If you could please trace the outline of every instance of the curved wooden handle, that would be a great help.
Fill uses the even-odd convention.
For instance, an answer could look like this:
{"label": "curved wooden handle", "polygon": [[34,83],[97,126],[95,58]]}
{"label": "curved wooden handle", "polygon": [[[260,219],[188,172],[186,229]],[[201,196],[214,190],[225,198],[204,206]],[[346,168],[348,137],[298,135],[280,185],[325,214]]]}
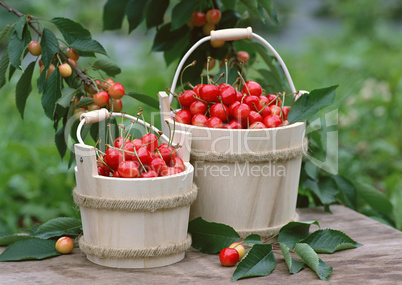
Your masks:
{"label": "curved wooden handle", "polygon": [[229,29],[215,30],[211,31],[210,35],[211,37],[211,41],[219,40],[230,41],[238,40],[247,38],[250,39],[252,38],[252,29],[253,28],[250,27],[246,28],[235,28]]}

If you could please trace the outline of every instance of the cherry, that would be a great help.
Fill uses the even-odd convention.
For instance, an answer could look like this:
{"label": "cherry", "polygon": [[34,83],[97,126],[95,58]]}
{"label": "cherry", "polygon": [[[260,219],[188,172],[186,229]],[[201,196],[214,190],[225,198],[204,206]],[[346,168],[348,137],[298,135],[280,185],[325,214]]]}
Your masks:
{"label": "cherry", "polygon": [[192,116],[196,115],[197,114],[205,114],[208,108],[207,102],[206,104],[205,102],[198,100],[196,100],[191,104],[190,109],[189,109]]}
{"label": "cherry", "polygon": [[109,78],[107,78],[103,83],[102,81],[102,86],[104,86],[106,91],[109,91],[110,87],[112,87],[115,83],[113,79]]}
{"label": "cherry", "polygon": [[158,150],[163,159],[166,163],[168,165],[170,165],[173,158],[174,159],[177,155],[177,153],[175,149],[173,149],[173,147],[166,145],[168,144],[164,144],[159,147],[158,146]]}
{"label": "cherry", "polygon": [[223,266],[235,266],[239,259],[239,253],[236,249],[232,248],[225,248],[220,251],[219,258],[220,261]]}
{"label": "cherry", "polygon": [[124,145],[124,151],[125,151],[124,155],[124,159],[127,160],[133,160],[135,158],[134,149],[134,145],[130,142],[125,142]]}
{"label": "cherry", "polygon": [[136,150],[137,155],[133,154],[133,158],[131,159],[135,162],[139,162],[140,161],[143,165],[148,164],[149,164],[152,159],[151,156],[150,152],[148,151],[146,147],[142,146],[137,149]]}
{"label": "cherry", "polygon": [[196,27],[200,27],[204,25],[206,21],[206,17],[205,13],[198,11],[194,11],[190,20],[191,23]]}
{"label": "cherry", "polygon": [[262,93],[262,87],[257,82],[253,81],[247,81],[245,85],[243,87],[242,91],[243,95],[244,93],[248,95],[260,96]]}
{"label": "cherry", "polygon": [[227,85],[220,88],[218,87],[218,95],[221,99],[224,104],[229,105],[233,103],[237,100],[237,92],[231,85]]}
{"label": "cherry", "polygon": [[258,111],[259,111],[264,108],[264,107],[269,105],[270,101],[269,100],[266,96],[260,96],[259,99],[259,104],[257,105],[258,109]]}
{"label": "cherry", "polygon": [[139,169],[137,164],[133,161],[129,160],[125,161],[120,162],[120,163],[117,170],[119,173],[120,177],[127,178],[134,178],[138,177],[139,173]]}
{"label": "cherry", "polygon": [[68,58],[68,60],[73,66],[78,67],[76,60],[75,60],[72,58]]}
{"label": "cherry", "polygon": [[49,77],[51,73],[55,70],[56,66],[55,68],[54,64],[51,63],[48,70],[47,75],[47,79]]}
{"label": "cherry", "polygon": [[221,103],[217,103],[213,105],[212,105],[210,109],[210,113],[211,117],[217,117],[223,122],[227,122],[228,120],[229,112],[229,108],[225,105]]}
{"label": "cherry", "polygon": [[222,47],[225,43],[225,41],[223,40],[213,40],[215,41],[210,41],[210,45],[215,48],[217,48]]}
{"label": "cherry", "polygon": [[194,86],[193,91],[197,94],[197,98],[199,95],[199,90],[202,86],[202,84],[196,84],[198,85]]}
{"label": "cherry", "polygon": [[99,110],[101,107],[97,105],[94,103],[89,105],[88,104],[87,109],[88,111],[92,111]]}
{"label": "cherry", "polygon": [[116,112],[120,112],[122,110],[123,106],[122,101],[119,99],[111,99],[108,104],[108,110],[111,111]]}
{"label": "cherry", "polygon": [[233,115],[233,117],[239,121],[243,121],[249,116],[250,112],[251,111],[249,106],[246,104],[242,103],[235,107],[234,107],[232,115]]}
{"label": "cherry", "polygon": [[158,157],[155,158],[150,161],[149,166],[152,171],[153,170],[158,173],[159,176],[163,170],[167,167],[166,163],[162,158]]}
{"label": "cherry", "polygon": [[73,240],[69,237],[60,237],[57,241],[55,247],[57,251],[63,254],[67,254],[72,252],[74,248],[74,244]]}
{"label": "cherry", "polygon": [[263,120],[264,125],[268,128],[275,128],[281,126],[282,122],[281,118],[277,115],[267,115]]}
{"label": "cherry", "polygon": [[125,92],[125,90],[122,84],[118,83],[114,83],[109,89],[108,92],[111,98],[116,99],[120,99],[124,96]]}
{"label": "cherry", "polygon": [[160,175],[163,176],[169,176],[177,174],[182,172],[181,170],[175,167],[167,167],[163,169]]}
{"label": "cherry", "polygon": [[209,63],[209,67],[208,64],[208,60],[206,63],[205,61],[204,68],[207,69],[207,66],[209,70],[211,70],[215,67],[216,63],[216,60],[214,58],[210,58]]}
{"label": "cherry", "polygon": [[117,137],[114,141],[114,147],[119,148],[121,148],[123,143],[123,140],[125,144],[131,141],[130,140],[129,138]]}
{"label": "cherry", "polygon": [[221,14],[220,10],[216,9],[210,9],[206,14],[206,21],[209,23],[213,24],[217,24],[221,19]]}
{"label": "cherry", "polygon": [[190,111],[186,110],[179,110],[175,115],[175,121],[179,123],[187,124],[191,124],[191,119],[192,117]]}
{"label": "cherry", "polygon": [[100,167],[102,166],[97,166],[97,170],[99,175],[102,176],[106,176],[108,177],[110,173],[110,171],[105,171],[104,168]]}
{"label": "cherry", "polygon": [[104,162],[113,170],[116,170],[118,167],[120,162],[123,161],[123,157],[122,153],[117,150],[112,148],[108,148],[105,152]]}
{"label": "cherry", "polygon": [[41,55],[42,51],[42,49],[40,43],[36,41],[31,41],[28,46],[28,49],[30,53],[34,56],[38,56]]}
{"label": "cherry", "polygon": [[285,105],[282,109],[283,120],[285,120],[283,121],[287,120],[288,114],[290,110],[290,108],[286,106]]}
{"label": "cherry", "polygon": [[236,56],[238,60],[244,62],[245,65],[249,60],[250,59],[249,54],[245,51],[239,51]]}
{"label": "cherry", "polygon": [[148,151],[149,151],[153,152],[158,146],[158,138],[155,134],[151,133],[150,133],[143,135],[141,139],[142,145],[144,145]]}
{"label": "cherry", "polygon": [[276,105],[281,106],[281,100],[276,95],[270,94],[268,95],[267,96],[269,103],[269,105],[273,104]]}
{"label": "cherry", "polygon": [[134,145],[136,149],[137,149],[142,146],[142,140],[140,139],[133,139],[132,142]]}
{"label": "cherry", "polygon": [[68,77],[72,74],[72,70],[71,66],[67,63],[62,63],[64,64],[59,65],[59,68],[58,66],[60,73],[60,75],[63,77]]}
{"label": "cherry", "polygon": [[94,103],[101,107],[103,107],[107,105],[109,101],[109,94],[105,91],[101,91],[97,93],[93,96],[93,99]]}
{"label": "cherry", "polygon": [[250,125],[254,123],[255,122],[262,122],[263,118],[262,115],[255,111],[250,111],[250,113],[248,117],[248,120]]}
{"label": "cherry", "polygon": [[267,128],[262,122],[258,121],[257,121],[253,123],[249,126],[249,129],[262,129]]}
{"label": "cherry", "polygon": [[250,96],[245,96],[243,100],[243,103],[247,104],[250,108],[251,110],[258,111],[259,101],[259,97],[252,95]]}
{"label": "cherry", "polygon": [[197,99],[193,96],[197,96],[197,93],[193,90],[186,90],[185,92],[179,95],[179,101],[182,107],[190,107],[190,105]]}
{"label": "cherry", "polygon": [[117,170],[113,172],[113,177],[118,178],[120,178],[121,177],[118,171]]}
{"label": "cherry", "polygon": [[281,110],[281,108],[280,107],[275,105],[272,105],[268,107],[271,109],[271,113],[272,115],[276,115],[280,116]]}
{"label": "cherry", "polygon": [[245,248],[242,243],[236,242],[232,243],[229,247],[229,248],[233,248],[237,250],[239,254],[239,260],[243,258],[245,254]]}
{"label": "cherry", "polygon": [[235,120],[233,120],[231,121],[223,127],[226,129],[242,129],[242,125],[237,121]]}
{"label": "cherry", "polygon": [[153,170],[149,170],[149,171],[141,173],[139,176],[141,178],[151,178],[158,177],[158,174]]}
{"label": "cherry", "polygon": [[233,116],[233,114],[235,107],[239,106],[241,103],[238,101],[236,101],[230,105],[229,108],[230,115]]}
{"label": "cherry", "polygon": [[199,92],[200,98],[205,101],[210,102],[217,102],[218,96],[218,87],[212,84],[205,84],[200,88]]}
{"label": "cherry", "polygon": [[215,30],[215,24],[211,23],[208,23],[208,22],[203,26],[202,31],[203,29],[203,34],[207,36],[210,35],[211,31]]}
{"label": "cherry", "polygon": [[79,58],[79,56],[77,52],[72,48],[68,48],[66,51],[66,54],[68,58],[71,58],[77,61]]}
{"label": "cherry", "polygon": [[217,117],[211,117],[207,120],[206,125],[206,127],[213,128],[221,128],[223,127],[223,123],[221,119]]}
{"label": "cherry", "polygon": [[203,114],[197,114],[192,117],[192,119],[191,124],[195,126],[204,127],[206,126],[206,122],[208,119],[208,117]]}
{"label": "cherry", "polygon": [[183,171],[185,170],[185,165],[183,161],[180,157],[176,156],[177,157],[174,157],[171,163],[173,164],[173,166]]}

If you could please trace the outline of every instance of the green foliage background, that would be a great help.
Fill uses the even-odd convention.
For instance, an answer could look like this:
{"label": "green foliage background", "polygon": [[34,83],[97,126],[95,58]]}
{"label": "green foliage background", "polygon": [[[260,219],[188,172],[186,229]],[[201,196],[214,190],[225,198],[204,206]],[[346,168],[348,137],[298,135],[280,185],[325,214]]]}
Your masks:
{"label": "green foliage background", "polygon": [[[339,173],[356,184],[358,193],[357,210],[402,230],[402,162],[401,158],[402,142],[400,128],[402,101],[402,72],[400,68],[402,39],[400,30],[402,23],[402,5],[395,1],[332,1],[331,3],[287,0],[283,1],[274,1],[280,24],[269,22],[262,24],[257,18],[250,21],[254,31],[266,38],[279,52],[287,65],[297,88],[306,90],[339,84],[337,102],[339,113]],[[73,170],[67,168],[67,159],[61,160],[56,149],[51,121],[44,115],[35,86],[28,100],[23,122],[15,105],[15,86],[18,78],[14,76],[11,83],[1,89],[0,130],[2,137],[0,144],[0,231],[16,231],[57,216],[80,216],[71,198],[71,191],[75,184]],[[39,18],[67,17],[82,24],[104,46],[111,58],[123,69],[116,79],[124,84],[126,89],[153,96],[170,85],[173,75],[173,64],[167,68],[161,53],[151,53],[154,31],[145,32],[145,23],[128,35],[128,24],[124,21],[122,30],[102,31],[102,12],[104,3],[96,1],[57,1],[39,0],[21,3],[17,1],[8,1],[9,5],[24,13],[30,13]],[[0,7],[0,26],[16,21],[16,17]],[[136,113],[139,103],[129,98],[123,98],[124,108],[129,113]],[[312,207],[317,201],[316,196],[306,195],[307,204]],[[304,168],[303,175],[313,176],[320,170],[310,167],[308,172]],[[258,57],[254,68],[265,65]],[[7,46],[0,43],[1,55]],[[34,77],[40,72],[35,68]]]}

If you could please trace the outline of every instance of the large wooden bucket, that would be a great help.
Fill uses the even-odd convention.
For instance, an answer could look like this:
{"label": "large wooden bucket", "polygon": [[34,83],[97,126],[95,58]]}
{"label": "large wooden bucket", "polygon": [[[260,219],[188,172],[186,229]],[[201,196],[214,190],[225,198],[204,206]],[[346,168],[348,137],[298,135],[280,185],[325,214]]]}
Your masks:
{"label": "large wooden bucket", "polygon": [[[194,181],[199,189],[197,200],[191,207],[190,220],[200,216],[205,220],[228,224],[238,231],[243,238],[250,234],[258,234],[265,238],[276,235],[284,224],[297,219],[296,206],[302,155],[307,146],[304,136],[305,130],[305,123],[301,122],[278,128],[253,130],[249,129],[236,130],[222,129],[213,129],[177,123],[175,129],[192,133],[191,156],[190,162],[194,167]],[[278,59],[288,79],[292,92],[296,94],[293,83],[285,65],[277,52],[262,38],[251,32],[251,28],[245,29],[230,29],[211,32],[211,36],[203,38],[191,48],[181,61],[175,75],[171,89],[175,91],[178,75],[186,60],[194,49],[206,41],[211,39],[234,40],[245,38],[255,38],[265,45]],[[174,114],[170,110],[172,96],[168,96],[165,92],[159,92],[163,131],[167,130],[165,120],[172,124]]]}
{"label": "large wooden bucket", "polygon": [[[97,165],[94,147],[86,145],[81,140],[80,133],[82,125],[104,120],[110,116],[106,109],[84,114],[76,135],[82,143],[75,144],[75,150],[77,165],[75,169],[77,185],[73,192],[75,203],[80,206],[83,230],[83,234],[79,242],[80,248],[90,261],[103,266],[123,268],[144,268],[164,266],[183,260],[186,250],[191,246],[191,238],[187,233],[190,205],[196,198],[197,190],[193,184],[193,168],[189,162],[189,152],[185,149],[179,150],[178,154],[185,162],[186,170],[179,174],[172,176],[152,178],[135,178],[131,179],[117,178],[99,176],[97,172]],[[190,135],[183,132],[176,132],[175,143],[187,146],[190,142]]]}

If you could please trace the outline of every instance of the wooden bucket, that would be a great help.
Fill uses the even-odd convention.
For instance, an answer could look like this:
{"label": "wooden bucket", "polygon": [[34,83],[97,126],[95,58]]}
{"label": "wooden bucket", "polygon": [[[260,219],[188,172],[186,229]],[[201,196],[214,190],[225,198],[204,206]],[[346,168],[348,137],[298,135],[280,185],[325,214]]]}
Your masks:
{"label": "wooden bucket", "polygon": [[[284,224],[297,219],[296,206],[302,155],[308,145],[305,139],[305,123],[301,122],[282,127],[267,129],[243,129],[239,130],[221,129],[214,129],[176,123],[176,130],[190,132],[192,137],[190,163],[194,166],[194,181],[199,190],[196,202],[192,205],[190,213],[190,220],[200,216],[204,219],[213,222],[225,223],[233,227],[243,238],[251,234],[258,234],[265,238],[276,235]],[[248,29],[232,29],[212,31],[210,36],[203,38],[192,47],[182,59],[176,72],[171,89],[174,92],[180,71],[186,60],[196,47],[209,40],[235,40],[245,38],[255,38],[267,47],[277,58],[282,67],[289,82],[292,92],[296,95],[296,90],[286,67],[279,55],[270,44]],[[163,130],[167,132],[167,120],[172,126],[174,113],[169,110],[173,98],[164,92],[160,92],[159,96]]]}
{"label": "wooden bucket", "polygon": [[[183,260],[186,251],[191,245],[191,237],[187,234],[190,204],[196,199],[197,190],[193,183],[193,168],[189,162],[189,153],[187,148],[180,149],[177,154],[185,161],[186,170],[179,174],[172,176],[152,178],[135,178],[129,179],[98,176],[96,157],[94,146],[85,145],[80,136],[82,125],[106,120],[109,116],[123,116],[117,113],[110,113],[105,109],[101,110],[90,112],[82,115],[77,134],[80,143],[74,145],[77,164],[75,171],[77,184],[73,194],[75,203],[80,206],[83,230],[83,234],[79,243],[81,249],[90,261],[103,266],[122,268],[146,268],[164,266]],[[175,143],[188,146],[191,142],[191,135],[187,133],[178,131],[175,136]],[[137,118],[126,115],[122,115],[132,120]]]}

